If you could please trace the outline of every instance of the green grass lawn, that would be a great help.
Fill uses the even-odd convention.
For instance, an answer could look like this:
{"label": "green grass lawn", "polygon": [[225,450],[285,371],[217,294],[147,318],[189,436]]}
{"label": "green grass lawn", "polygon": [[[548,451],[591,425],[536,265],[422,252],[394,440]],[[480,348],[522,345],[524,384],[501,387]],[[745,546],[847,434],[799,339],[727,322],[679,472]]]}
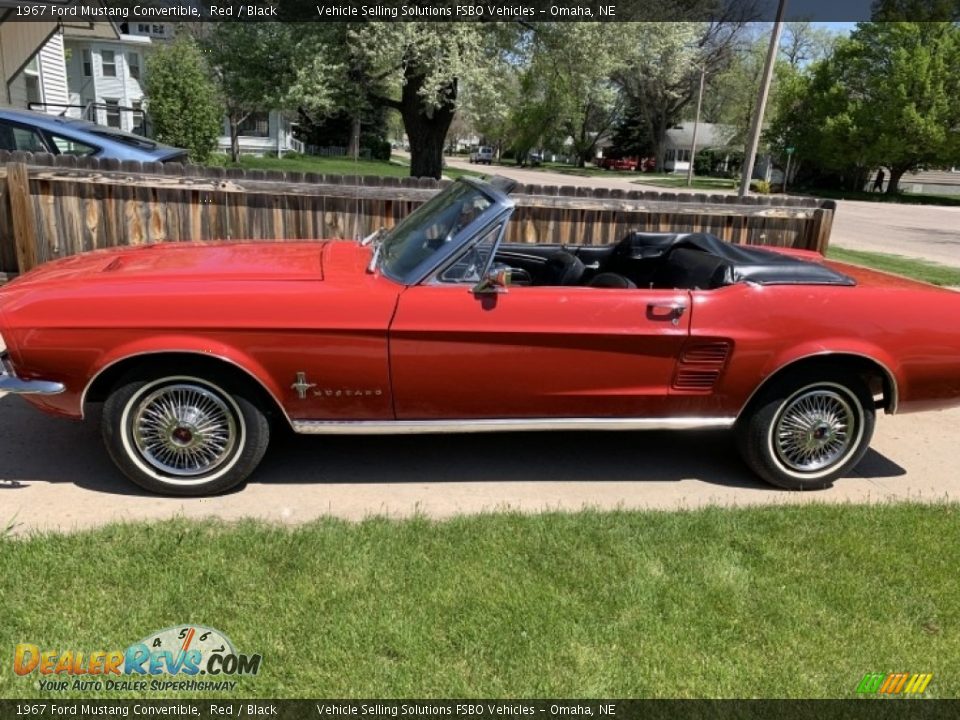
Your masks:
{"label": "green grass lawn", "polygon": [[844,191],[820,189],[803,189],[796,192],[830,199],[853,200],[871,202],[906,204],[951,206],[960,206],[960,195],[943,195],[927,194],[901,193],[890,196],[885,193],[858,191]]}
{"label": "green grass lawn", "polygon": [[[344,157],[289,156],[280,158],[267,156],[249,156],[245,155],[240,158],[238,165],[243,168],[343,175],[372,175],[398,177],[409,177],[409,166],[398,161],[356,160]],[[224,165],[235,166],[224,159]]]}
{"label": "green grass lawn", "polygon": [[559,163],[544,163],[530,169],[540,170],[570,175],[586,177],[625,177],[629,178],[636,175],[634,171],[618,170],[608,170],[589,164],[582,168],[577,166]]}
{"label": "green grass lawn", "polygon": [[940,286],[960,286],[960,269],[922,260],[918,260],[897,255],[845,249],[832,246],[827,250],[827,257],[830,259],[868,267],[909,277]]}
{"label": "green grass lawn", "polygon": [[471,516],[446,521],[373,519],[356,524],[328,519],[299,527],[176,521],[113,526],[85,533],[0,539],[0,647],[7,656],[0,674],[0,698],[39,696],[35,680],[13,676],[11,659],[16,642],[33,642],[44,649],[119,650],[156,630],[183,623],[205,624],[224,631],[240,652],[263,654],[259,676],[243,678],[234,697],[850,697],[865,672],[933,672],[928,696],[960,696],[960,592],[960,506],[905,504],[854,506],[810,504],[806,506],[684,511]]}
{"label": "green grass lawn", "polygon": [[[687,188],[686,174],[661,174],[651,173],[642,175],[634,183],[640,185],[651,185],[656,187],[673,188]],[[691,188],[705,190],[726,190],[735,189],[737,181],[731,178],[725,178],[702,176],[695,176],[692,180]]]}
{"label": "green grass lawn", "polygon": [[[266,156],[246,156],[241,156],[239,163],[233,164],[224,156],[216,158],[214,164],[255,169],[339,175],[403,177],[409,177],[409,163],[396,159],[387,162],[374,160],[355,160],[345,157],[322,157],[302,155],[287,156],[281,158]],[[484,173],[444,167],[444,176],[451,178],[457,178],[463,176],[480,176]]]}
{"label": "green grass lawn", "polygon": [[[619,171],[607,170],[591,165],[582,168],[567,164],[547,162],[533,166],[526,166],[526,169],[574,176],[587,177],[605,176],[610,177],[624,177],[628,179],[638,174],[630,171]],[[496,162],[489,166],[476,166],[487,169],[487,174],[496,175],[496,168],[503,167],[514,169],[520,168],[514,161]],[[457,159],[466,160],[462,157]]]}

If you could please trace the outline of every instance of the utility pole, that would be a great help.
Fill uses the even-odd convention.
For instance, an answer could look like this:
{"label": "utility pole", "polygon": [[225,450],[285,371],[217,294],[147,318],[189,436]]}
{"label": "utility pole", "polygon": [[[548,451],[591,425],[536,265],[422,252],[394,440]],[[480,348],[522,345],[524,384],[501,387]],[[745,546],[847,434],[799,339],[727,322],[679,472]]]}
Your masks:
{"label": "utility pole", "polygon": [[687,187],[692,187],[692,183],[694,171],[694,167],[697,145],[698,128],[700,119],[704,87],[706,67],[704,63],[700,64],[700,72],[699,89],[696,108],[695,120],[693,130],[691,145],[691,150],[687,175]]}
{"label": "utility pole", "polygon": [[767,100],[776,58],[778,52],[782,28],[782,21],[785,9],[786,0],[779,0],[778,9],[766,58],[759,96],[752,121],[748,146],[744,159],[744,166],[738,196],[742,198],[748,193],[755,162],[755,156],[758,149]]}

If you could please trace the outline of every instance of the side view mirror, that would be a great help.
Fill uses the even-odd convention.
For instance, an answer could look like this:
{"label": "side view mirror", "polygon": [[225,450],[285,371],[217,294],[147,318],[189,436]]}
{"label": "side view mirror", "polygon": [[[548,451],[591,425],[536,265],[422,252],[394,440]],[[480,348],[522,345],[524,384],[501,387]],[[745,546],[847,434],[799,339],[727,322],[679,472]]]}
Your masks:
{"label": "side view mirror", "polygon": [[506,291],[511,282],[511,268],[500,266],[493,266],[486,274],[472,289],[473,294],[492,294]]}

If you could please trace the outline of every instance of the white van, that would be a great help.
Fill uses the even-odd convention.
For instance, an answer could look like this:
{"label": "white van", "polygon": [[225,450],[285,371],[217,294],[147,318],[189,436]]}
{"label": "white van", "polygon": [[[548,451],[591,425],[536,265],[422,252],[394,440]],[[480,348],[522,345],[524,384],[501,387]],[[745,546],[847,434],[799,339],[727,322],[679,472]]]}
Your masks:
{"label": "white van", "polygon": [[479,146],[475,151],[471,153],[469,160],[470,163],[485,164],[491,165],[494,158],[494,151],[492,147],[488,146]]}

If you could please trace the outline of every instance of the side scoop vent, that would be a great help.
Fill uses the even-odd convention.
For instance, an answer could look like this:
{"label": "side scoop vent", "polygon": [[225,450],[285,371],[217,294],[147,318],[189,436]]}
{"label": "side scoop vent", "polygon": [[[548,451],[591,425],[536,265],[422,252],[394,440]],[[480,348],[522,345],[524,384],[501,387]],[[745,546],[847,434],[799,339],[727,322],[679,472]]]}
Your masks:
{"label": "side scoop vent", "polygon": [[731,343],[724,341],[693,344],[684,349],[679,360],[672,385],[673,390],[689,392],[708,392],[712,391],[720,377],[730,353]]}

